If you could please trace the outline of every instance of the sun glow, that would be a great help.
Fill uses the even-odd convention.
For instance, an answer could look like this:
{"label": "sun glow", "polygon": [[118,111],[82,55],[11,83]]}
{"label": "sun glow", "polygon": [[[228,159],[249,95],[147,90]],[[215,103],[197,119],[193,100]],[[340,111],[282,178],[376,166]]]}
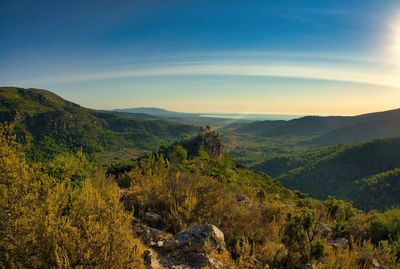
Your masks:
{"label": "sun glow", "polygon": [[392,83],[393,85],[397,85],[397,87],[400,87],[400,13],[396,18],[395,22],[391,24],[391,28],[390,47],[389,55],[390,59],[389,60],[392,64],[392,68],[388,73],[392,78]]}
{"label": "sun glow", "polygon": [[397,58],[400,59],[400,25],[396,27],[395,34],[395,45],[394,47],[396,55],[397,53]]}
{"label": "sun glow", "polygon": [[392,47],[394,59],[396,62],[396,66],[400,67],[400,20],[399,20],[392,26],[393,28],[393,47]]}

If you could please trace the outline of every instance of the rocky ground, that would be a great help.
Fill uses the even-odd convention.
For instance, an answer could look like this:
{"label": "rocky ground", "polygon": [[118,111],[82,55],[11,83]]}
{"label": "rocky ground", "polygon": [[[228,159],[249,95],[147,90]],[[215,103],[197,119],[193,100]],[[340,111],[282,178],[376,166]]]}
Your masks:
{"label": "rocky ground", "polygon": [[[145,251],[144,258],[145,265],[149,268],[155,269],[168,268],[180,269],[199,268],[209,268],[213,269],[226,268],[230,267],[217,259],[213,256],[225,257],[224,256],[230,257],[225,245],[224,234],[215,225],[204,225],[192,227],[174,235],[152,227],[146,224],[137,222],[133,225],[136,234],[149,249]],[[152,213],[147,213],[144,219],[146,223],[156,226],[158,221],[161,220],[159,215]]]}

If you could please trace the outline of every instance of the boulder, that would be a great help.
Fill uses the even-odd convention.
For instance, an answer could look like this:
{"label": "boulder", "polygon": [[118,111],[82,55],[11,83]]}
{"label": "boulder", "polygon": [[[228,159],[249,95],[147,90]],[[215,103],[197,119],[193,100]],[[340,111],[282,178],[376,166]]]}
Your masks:
{"label": "boulder", "polygon": [[165,242],[162,247],[163,247],[164,250],[169,251],[173,251],[177,249],[179,245],[179,241],[175,240],[169,240]]}
{"label": "boulder", "polygon": [[338,238],[331,240],[331,245],[332,243],[333,247],[338,248],[340,247],[342,249],[346,249],[349,243],[348,239],[347,239],[343,237],[342,238]]}
{"label": "boulder", "polygon": [[244,195],[240,195],[236,197],[236,200],[238,204],[238,206],[250,206],[251,204],[251,202],[249,198],[247,197],[249,196]]}
{"label": "boulder", "polygon": [[159,215],[155,213],[150,212],[146,212],[143,218],[143,222],[149,226],[151,227],[158,228],[162,225],[162,217]]}
{"label": "boulder", "polygon": [[147,268],[152,269],[172,268],[187,269],[203,268],[218,269],[227,268],[227,266],[218,260],[209,256],[213,250],[221,253],[226,250],[225,242],[223,233],[216,226],[210,225],[203,225],[190,228],[175,235],[156,229],[140,223],[133,223],[133,229],[135,233],[150,250],[145,251],[143,256],[144,262]]}
{"label": "boulder", "polygon": [[140,237],[145,244],[149,246],[164,246],[165,242],[166,242],[172,239],[172,235],[166,232],[144,225],[140,223],[137,223],[133,225],[133,229],[137,237]]}
{"label": "boulder", "polygon": [[196,252],[208,253],[213,250],[224,251],[226,246],[225,244],[223,232],[213,225],[203,225],[190,228],[175,235],[175,239],[179,242],[179,248],[184,248],[191,251]]}

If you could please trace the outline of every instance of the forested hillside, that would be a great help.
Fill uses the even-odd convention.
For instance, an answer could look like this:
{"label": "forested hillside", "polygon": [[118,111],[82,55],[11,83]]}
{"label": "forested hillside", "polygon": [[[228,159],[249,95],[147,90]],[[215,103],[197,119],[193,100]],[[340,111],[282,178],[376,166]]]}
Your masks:
{"label": "forested hillside", "polygon": [[400,136],[400,127],[399,123],[400,117],[394,117],[394,118],[378,120],[370,120],[341,127],[330,131],[314,139],[312,143],[319,145],[331,145],[341,143],[353,143],[362,142],[373,139],[378,138]]}
{"label": "forested hillside", "polygon": [[256,122],[237,128],[235,131],[239,133],[268,138],[275,137],[290,137],[297,136],[314,138],[308,142],[311,145],[332,145],[340,143],[350,143],[363,142],[371,139],[387,137],[400,135],[400,126],[397,124],[400,120],[400,109],[366,114],[356,116],[331,116],[327,117],[315,116],[308,116],[288,121],[264,121]]}
{"label": "forested hillside", "polygon": [[340,145],[312,151],[303,154],[282,156],[271,158],[253,167],[255,169],[266,173],[275,177],[290,189],[296,189],[305,192],[318,199],[325,199],[331,194],[338,198],[353,201],[355,206],[364,209],[384,209],[393,206],[400,206],[398,173],[395,169],[400,167],[400,138],[392,138],[378,139],[359,144]]}
{"label": "forested hillside", "polygon": [[391,170],[376,174],[377,175],[368,176],[356,181],[357,187],[353,189],[352,194],[351,192],[350,197],[356,201],[356,205],[360,207],[368,210],[379,209],[383,209],[392,205],[396,206],[400,205],[399,197],[400,191],[400,168],[396,168]]}
{"label": "forested hillside", "polygon": [[168,121],[199,126],[210,126],[214,128],[229,128],[233,124],[243,125],[247,124],[252,121],[245,119],[233,119],[226,115],[222,117],[215,115],[210,115],[199,113],[188,113],[171,111],[159,108],[151,107],[141,107],[137,108],[115,109],[109,112],[115,113],[122,114],[126,116],[136,118],[140,114],[144,115],[152,116],[159,119],[163,119]]}
{"label": "forested hillside", "polygon": [[288,172],[288,171],[308,165],[310,163],[333,154],[342,149],[346,147],[345,145],[335,145],[335,146],[313,149],[308,150],[304,152],[298,153],[293,153],[275,154],[260,162],[250,167],[255,170],[264,172],[273,177],[276,178]]}
{"label": "forested hillside", "polygon": [[85,108],[64,99],[46,90],[14,88],[4,88],[0,89],[0,121],[14,123],[18,139],[28,147],[27,156],[28,160],[47,160],[62,152],[74,152],[82,148],[84,152],[93,157],[96,153],[116,151],[126,149],[156,150],[162,143],[169,143],[184,135],[193,135],[197,127],[159,120],[135,119]]}

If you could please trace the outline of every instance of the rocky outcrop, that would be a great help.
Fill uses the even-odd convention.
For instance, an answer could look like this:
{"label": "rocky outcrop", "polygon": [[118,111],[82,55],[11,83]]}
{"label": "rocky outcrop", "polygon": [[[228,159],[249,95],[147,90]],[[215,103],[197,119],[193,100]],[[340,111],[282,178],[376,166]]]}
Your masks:
{"label": "rocky outcrop", "polygon": [[223,157],[224,151],[223,144],[221,138],[219,137],[219,133],[212,131],[208,125],[206,128],[201,128],[199,134],[193,138],[183,143],[184,148],[188,151],[189,158],[193,158],[193,157],[197,156],[198,152],[200,148],[207,152],[210,157],[216,159]]}
{"label": "rocky outcrop", "polygon": [[133,227],[136,234],[142,241],[145,245],[151,249],[144,253],[144,262],[147,268],[157,269],[164,268],[180,268],[184,269],[195,268],[207,268],[216,269],[229,268],[224,263],[212,257],[211,253],[217,253],[221,254],[227,251],[225,246],[224,235],[215,225],[204,225],[192,227],[177,234],[173,235],[137,222]]}
{"label": "rocky outcrop", "polygon": [[140,237],[144,244],[148,246],[153,247],[164,246],[165,243],[174,239],[172,235],[168,233],[148,226],[140,223],[137,223],[133,225],[133,229],[136,234],[136,237]]}
{"label": "rocky outcrop", "polygon": [[216,226],[212,225],[203,225],[199,226],[196,226],[188,229],[175,235],[176,240],[179,242],[179,248],[186,248],[191,251],[200,252],[206,252],[212,250],[217,250],[220,252],[225,250],[225,246],[224,235],[221,230],[219,230]]}

